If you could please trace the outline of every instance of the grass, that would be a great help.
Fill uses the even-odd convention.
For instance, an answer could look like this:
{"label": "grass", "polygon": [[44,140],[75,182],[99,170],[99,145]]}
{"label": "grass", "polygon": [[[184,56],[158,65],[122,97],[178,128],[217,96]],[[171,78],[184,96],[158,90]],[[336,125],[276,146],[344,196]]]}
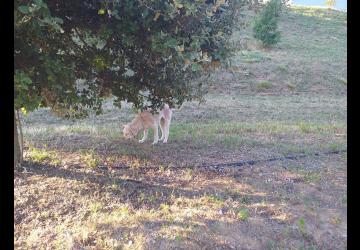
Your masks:
{"label": "grass", "polygon": [[306,172],[303,177],[306,182],[308,183],[312,183],[319,182],[321,179],[321,173],[313,172]]}
{"label": "grass", "polygon": [[98,202],[96,202],[91,204],[90,203],[89,209],[91,213],[95,214],[99,212],[102,208],[102,204]]}
{"label": "grass", "polygon": [[94,168],[98,166],[99,164],[99,158],[94,151],[95,150],[90,150],[82,153],[82,160],[85,164],[86,166],[90,168]]}
{"label": "grass", "polygon": [[[252,39],[252,25],[235,32],[232,40],[234,51],[231,67],[212,74],[208,80],[211,86],[203,105],[187,101],[180,110],[175,110],[170,131],[169,144],[151,146],[151,132],[149,141],[143,144],[122,139],[121,125],[130,121],[135,115],[130,105],[124,102],[121,110],[115,109],[110,100],[104,104],[104,114],[76,121],[69,121],[53,116],[48,109],[39,109],[23,118],[25,140],[27,145],[25,158],[29,173],[17,173],[14,179],[14,203],[15,247],[21,249],[33,248],[70,249],[222,249],[246,247],[250,249],[346,249],[346,209],[347,205],[346,186],[346,154],[313,156],[313,152],[324,152],[346,149],[347,119],[346,32],[346,13],[299,7],[295,7],[280,14],[281,41],[273,49],[265,50]],[[275,161],[234,168],[206,168],[198,166],[270,158],[303,153],[309,156],[298,160]],[[248,17],[254,14],[250,11]]]}
{"label": "grass", "polygon": [[306,234],[306,231],[305,222],[304,218],[300,218],[297,223],[298,228],[302,234]]}
{"label": "grass", "polygon": [[260,82],[257,86],[257,88],[259,91],[269,89],[273,86],[272,85],[270,82],[266,81],[264,81]]}
{"label": "grass", "polygon": [[246,209],[241,209],[237,214],[237,218],[242,221],[246,221],[248,219],[249,215],[249,211]]}
{"label": "grass", "polygon": [[61,162],[59,158],[57,156],[56,151],[47,150],[45,149],[41,149],[30,147],[26,152],[26,156],[30,159],[35,162],[40,163],[48,162],[53,165],[57,165],[61,164]]}
{"label": "grass", "polygon": [[[258,51],[253,51],[243,50],[239,52],[239,56],[235,59],[235,62],[239,61],[241,62],[250,63],[261,62],[267,59],[271,59],[264,56],[264,54],[262,52]],[[239,60],[236,60],[237,59]]]}
{"label": "grass", "polygon": [[286,86],[287,86],[289,90],[295,90],[296,89],[296,85],[291,83],[287,83]]}

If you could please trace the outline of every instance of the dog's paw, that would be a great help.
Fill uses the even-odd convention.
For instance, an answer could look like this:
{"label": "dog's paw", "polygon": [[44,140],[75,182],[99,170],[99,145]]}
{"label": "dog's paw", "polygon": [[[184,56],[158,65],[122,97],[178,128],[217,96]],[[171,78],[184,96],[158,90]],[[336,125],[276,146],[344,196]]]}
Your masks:
{"label": "dog's paw", "polygon": [[154,145],[158,143],[158,141],[155,141],[151,144]]}
{"label": "dog's paw", "polygon": [[139,140],[139,143],[144,143],[146,141],[144,140]]}
{"label": "dog's paw", "polygon": [[163,143],[167,143],[167,140],[164,140]]}

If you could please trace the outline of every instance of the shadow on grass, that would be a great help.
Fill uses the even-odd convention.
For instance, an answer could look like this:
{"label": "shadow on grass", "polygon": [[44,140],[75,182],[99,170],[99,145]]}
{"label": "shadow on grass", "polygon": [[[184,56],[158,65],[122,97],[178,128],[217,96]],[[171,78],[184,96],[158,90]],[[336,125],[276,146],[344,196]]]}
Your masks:
{"label": "shadow on grass", "polygon": [[[272,208],[285,203],[286,210],[292,210],[292,204],[300,199],[296,183],[278,181],[266,184],[268,177],[261,177],[257,178],[258,174],[252,170],[245,172],[243,176],[222,175],[221,173],[195,172],[196,178],[191,178],[185,181],[178,181],[184,178],[184,170],[173,170],[171,174],[155,172],[150,173],[145,169],[119,169],[114,172],[100,169],[70,168],[66,169],[46,164],[38,164],[31,162],[25,162],[27,169],[30,173],[21,174],[24,178],[32,176],[43,176],[47,179],[55,178],[78,181],[70,183],[66,189],[80,199],[96,202],[95,197],[108,197],[105,202],[101,200],[102,204],[130,205],[130,210],[128,226],[118,225],[116,216],[110,218],[110,223],[105,222],[95,213],[90,221],[96,217],[95,227],[109,239],[118,239],[122,242],[132,242],[136,245],[140,241],[143,249],[164,249],[175,248],[198,249],[234,249],[244,246],[254,249],[264,249],[274,237],[281,239],[281,244],[289,244],[298,247],[302,244],[309,247],[321,244],[331,245],[332,240],[325,244],[316,240],[310,232],[302,233],[296,227],[291,227],[294,221],[286,221],[280,222],[273,218],[274,212]],[[230,213],[235,203],[241,203],[240,207],[248,207],[250,214],[249,219],[242,221]],[[211,209],[211,215],[201,216],[188,216],[186,211],[194,209],[199,212],[205,204],[205,209]],[[175,207],[175,212],[173,217],[170,211],[166,217],[161,216],[164,203]],[[105,207],[99,216],[110,216],[114,210]],[[79,243],[82,247],[94,244],[90,238],[83,240]],[[54,185],[58,186],[58,191],[61,196],[63,181],[54,180]],[[82,190],[87,187],[78,197],[76,186],[81,183],[86,183],[78,187]],[[334,233],[330,236],[344,244],[341,237]],[[282,230],[289,230],[287,237],[282,234]],[[191,182],[199,183],[200,187],[192,186]],[[196,179],[202,175],[207,176],[202,180]],[[240,188],[242,192],[236,192],[235,186]],[[310,217],[306,217],[308,222],[311,226]],[[204,201],[197,203],[200,199],[206,197]],[[266,176],[273,171],[265,171]],[[86,207],[88,203],[82,203],[82,207]],[[252,181],[242,181],[246,178]],[[311,194],[314,199],[319,199]],[[181,220],[177,221],[177,215]],[[132,226],[132,218],[135,222]],[[256,237],[262,235],[261,239]]]}
{"label": "shadow on grass", "polygon": [[[111,187],[101,191],[107,192],[109,191],[113,194],[124,200],[129,201],[134,208],[144,206],[151,209],[157,209],[162,204],[168,203],[170,197],[177,198],[179,197],[191,199],[196,199],[205,195],[210,197],[216,201],[223,201],[229,198],[234,199],[238,199],[247,203],[254,203],[259,202],[264,199],[264,195],[246,194],[239,194],[230,190],[225,189],[221,191],[215,186],[204,185],[200,188],[196,190],[183,189],[176,186],[170,187],[174,182],[158,176],[153,180],[138,180],[139,177],[143,179],[146,175],[148,170],[140,168],[138,169],[120,169],[113,173],[108,170],[94,169],[89,172],[85,172],[87,169],[80,168],[66,169],[46,164],[42,164],[26,161],[24,165],[28,172],[25,176],[38,175],[48,177],[54,177],[88,183],[95,184],[101,187]],[[122,176],[122,171],[126,171],[127,174],[131,173],[135,178],[130,178]],[[183,186],[193,181],[187,180],[177,184]],[[147,195],[145,198],[141,196],[145,190]],[[181,169],[179,173],[184,173]],[[237,177],[242,176],[238,174]],[[175,171],[173,174],[177,174]]]}

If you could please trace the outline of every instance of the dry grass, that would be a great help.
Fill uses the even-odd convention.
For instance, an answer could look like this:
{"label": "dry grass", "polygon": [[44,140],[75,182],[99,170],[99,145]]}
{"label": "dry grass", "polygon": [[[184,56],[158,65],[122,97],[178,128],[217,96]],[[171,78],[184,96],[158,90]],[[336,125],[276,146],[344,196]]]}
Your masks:
{"label": "dry grass", "polygon": [[[240,40],[236,33],[233,40],[237,50],[232,68],[215,72],[209,80],[212,85],[206,97],[207,102],[199,107],[196,103],[186,103],[181,110],[175,111],[168,145],[153,145],[124,140],[121,136],[121,125],[132,119],[134,115],[129,104],[124,104],[121,110],[115,109],[109,100],[105,105],[103,115],[72,122],[53,117],[47,109],[41,109],[23,118],[26,143],[26,173],[17,173],[14,180],[15,204],[15,249],[242,249],[345,249],[347,236],[346,154],[311,156],[311,153],[346,149],[346,16],[342,13],[310,8],[296,8],[281,14],[282,40],[273,50],[265,50],[252,40],[250,28],[242,31],[247,39]],[[295,153],[309,153],[308,157],[297,160],[275,161],[237,168],[198,167],[201,165],[270,158]]]}

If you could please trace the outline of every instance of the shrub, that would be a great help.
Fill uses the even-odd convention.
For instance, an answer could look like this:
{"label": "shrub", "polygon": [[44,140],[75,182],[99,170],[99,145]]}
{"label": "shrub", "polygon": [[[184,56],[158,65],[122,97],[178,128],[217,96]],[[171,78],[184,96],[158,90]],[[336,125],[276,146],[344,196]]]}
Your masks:
{"label": "shrub", "polygon": [[261,12],[256,20],[255,19],[255,24],[253,30],[254,34],[254,38],[255,38],[261,41],[266,48],[277,43],[280,39],[280,33],[277,29],[277,23],[279,15],[281,8],[281,0],[270,0],[264,7],[264,8]]}

